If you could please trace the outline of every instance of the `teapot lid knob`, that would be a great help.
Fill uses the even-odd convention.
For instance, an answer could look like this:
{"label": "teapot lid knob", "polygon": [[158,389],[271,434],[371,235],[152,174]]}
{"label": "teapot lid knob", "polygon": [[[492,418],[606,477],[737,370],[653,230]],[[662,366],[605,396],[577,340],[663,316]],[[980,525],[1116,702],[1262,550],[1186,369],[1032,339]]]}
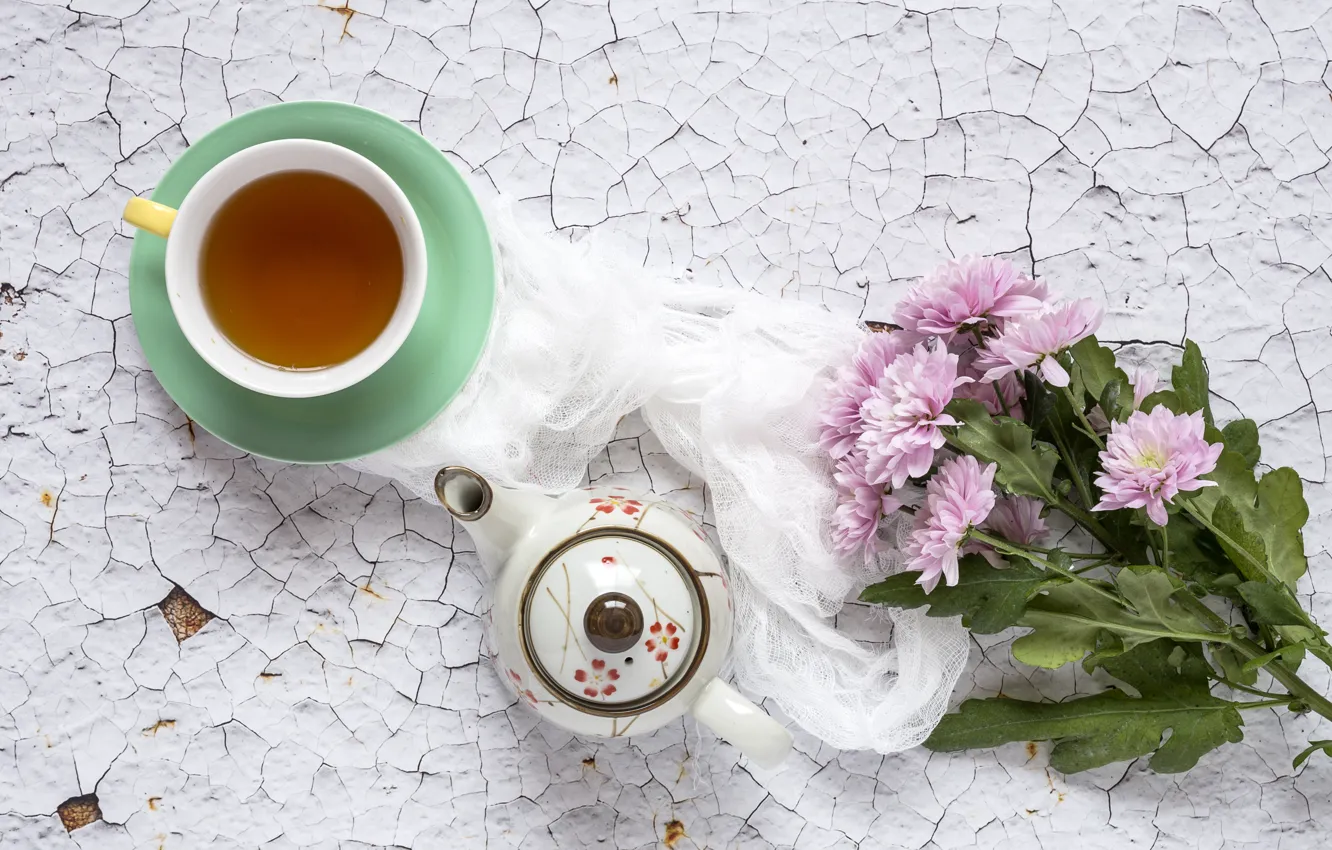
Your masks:
{"label": "teapot lid knob", "polygon": [[596,597],[587,607],[583,621],[585,633],[592,645],[604,652],[613,653],[623,652],[635,646],[643,634],[644,624],[641,608],[634,599],[622,593],[608,592]]}
{"label": "teapot lid knob", "polygon": [[[562,702],[592,714],[632,714],[651,709],[679,693],[697,669],[708,646],[712,618],[700,577],[673,547],[648,533],[632,527],[606,526],[580,532],[549,552],[527,578],[519,603],[520,641],[525,658],[541,684]],[[598,497],[596,505],[613,497]]]}

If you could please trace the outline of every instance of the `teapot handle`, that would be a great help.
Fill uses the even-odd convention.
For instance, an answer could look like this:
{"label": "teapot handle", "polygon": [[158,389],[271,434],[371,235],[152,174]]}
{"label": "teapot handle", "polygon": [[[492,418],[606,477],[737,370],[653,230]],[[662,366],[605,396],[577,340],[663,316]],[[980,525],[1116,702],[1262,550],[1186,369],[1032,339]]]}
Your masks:
{"label": "teapot handle", "polygon": [[690,709],[696,720],[708,727],[719,736],[738,748],[742,753],[762,768],[775,768],[786,758],[792,746],[792,736],[787,729],[722,680],[715,678],[704,687],[700,696]]}

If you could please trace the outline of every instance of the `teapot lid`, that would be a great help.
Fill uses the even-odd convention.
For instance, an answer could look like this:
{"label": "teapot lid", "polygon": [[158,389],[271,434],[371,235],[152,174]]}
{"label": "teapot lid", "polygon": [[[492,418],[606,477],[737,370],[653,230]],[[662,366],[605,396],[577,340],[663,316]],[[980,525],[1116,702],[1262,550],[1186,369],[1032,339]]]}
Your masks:
{"label": "teapot lid", "polygon": [[604,528],[577,535],[550,553],[528,580],[521,605],[523,650],[536,675],[558,699],[588,713],[617,715],[645,711],[675,695],[690,678],[707,644],[708,602],[693,571],[671,547],[652,536],[631,528]]}

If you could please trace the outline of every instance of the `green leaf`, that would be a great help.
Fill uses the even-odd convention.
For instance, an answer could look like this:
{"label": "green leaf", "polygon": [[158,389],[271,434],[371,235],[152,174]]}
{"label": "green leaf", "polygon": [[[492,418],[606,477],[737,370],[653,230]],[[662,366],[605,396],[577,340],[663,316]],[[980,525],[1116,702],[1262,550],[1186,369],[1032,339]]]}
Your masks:
{"label": "green leaf", "polygon": [[1071,382],[1071,388],[1075,397],[1081,399],[1080,393],[1085,393],[1095,402],[1099,402],[1107,385],[1118,384],[1121,380],[1127,385],[1127,377],[1123,371],[1118,368],[1114,352],[1110,349],[1100,345],[1095,337],[1091,336],[1075,344],[1070,349],[1076,369]]}
{"label": "green leaf", "polygon": [[1101,665],[1111,675],[1135,689],[1140,697],[1165,696],[1181,691],[1197,695],[1209,693],[1211,685],[1209,674],[1211,670],[1199,644],[1182,644],[1163,639],[1141,645],[1132,652],[1108,661]]}
{"label": "green leaf", "polygon": [[1297,769],[1315,752],[1322,751],[1330,757],[1332,757],[1332,740],[1319,740],[1315,741],[1311,741],[1309,746],[1295,757],[1292,763],[1292,769]]}
{"label": "green leaf", "polygon": [[1112,632],[1102,628],[1096,635],[1096,643],[1093,651],[1084,657],[1081,662],[1084,670],[1090,674],[1108,659],[1121,655],[1128,649],[1120,637]]}
{"label": "green leaf", "polygon": [[994,568],[980,555],[969,555],[961,559],[959,566],[959,583],[955,586],[940,585],[928,594],[915,582],[919,575],[913,572],[901,573],[866,588],[860,596],[861,601],[901,608],[917,608],[929,605],[928,616],[936,617],[962,616],[962,624],[977,634],[993,634],[1015,625],[1025,609],[1028,600],[1042,587],[1060,578],[1037,568],[1025,559],[1013,559],[1007,568]]}
{"label": "green leaf", "polygon": [[1035,432],[1039,432],[1053,411],[1055,395],[1048,390],[1044,383],[1035,372],[1025,369],[1022,373],[1025,395],[1026,423]]}
{"label": "green leaf", "polygon": [[1161,390],[1147,396],[1139,408],[1144,412],[1149,412],[1157,406],[1163,406],[1175,413],[1188,412],[1185,411],[1178,395],[1172,390]]}
{"label": "green leaf", "polygon": [[1206,365],[1198,346],[1190,340],[1186,340],[1183,361],[1172,371],[1171,383],[1182,407],[1182,412],[1202,411],[1206,425],[1215,426],[1210,406],[1208,374]]}
{"label": "green leaf", "polygon": [[1194,633],[1199,631],[1200,624],[1195,614],[1181,606],[1175,597],[1182,589],[1182,583],[1162,570],[1145,567],[1129,567],[1120,571],[1117,576],[1117,585],[1124,598],[1141,616],[1161,625],[1181,633]]}
{"label": "green leaf", "polygon": [[1227,555],[1245,577],[1251,579],[1266,580],[1271,573],[1267,571],[1267,555],[1265,542],[1260,534],[1247,528],[1242,515],[1229,497],[1223,497],[1213,508],[1211,519],[1220,543]]}
{"label": "green leaf", "polygon": [[1057,472],[1072,481],[1079,476],[1090,489],[1094,474],[1099,464],[1097,456],[1098,448],[1084,432],[1067,395],[1061,392],[1050,394],[1052,402],[1049,416],[1045,420],[1042,436],[1048,437],[1058,449],[1059,461]]}
{"label": "green leaf", "polygon": [[974,400],[954,400],[948,407],[948,412],[963,423],[952,438],[956,444],[985,463],[998,463],[996,482],[1010,493],[1036,497],[1048,502],[1055,501],[1051,480],[1058,457],[1054,447],[1039,441],[1033,443],[1032,431],[1027,425],[1008,417],[991,418],[983,406]]}
{"label": "green leaf", "polygon": [[1232,682],[1252,686],[1257,682],[1257,670],[1244,670],[1244,659],[1236,651],[1225,645],[1213,645],[1209,648],[1213,661],[1220,667],[1224,677]]}
{"label": "green leaf", "polygon": [[1269,653],[1247,660],[1243,665],[1244,672],[1255,672],[1273,661],[1280,659],[1286,661],[1292,656],[1302,656],[1306,648],[1303,644],[1295,643],[1288,643]]}
{"label": "green leaf", "polygon": [[1123,422],[1132,414],[1133,389],[1126,377],[1121,377],[1107,383],[1100,397],[1099,403],[1102,410],[1109,420]]}
{"label": "green leaf", "polygon": [[1155,753],[1149,766],[1160,773],[1189,771],[1201,756],[1224,743],[1242,741],[1242,718],[1232,703],[1210,696],[1202,658],[1195,653],[1186,654],[1183,664],[1172,664],[1176,644],[1160,639],[1137,647],[1103,664],[1112,675],[1136,688],[1142,696],[1134,697],[1115,689],[1061,703],[1037,703],[1007,699],[966,700],[958,713],[947,715],[924,744],[930,750],[948,752],[1029,740],[1054,740],[1050,766],[1066,774]]}
{"label": "green leaf", "polygon": [[1097,516],[1113,544],[1113,548],[1123,554],[1126,559],[1133,563],[1144,564],[1148,563],[1147,538],[1140,523],[1134,523],[1137,518],[1133,512],[1126,510],[1099,512]]}
{"label": "green leaf", "polygon": [[1310,619],[1287,588],[1266,583],[1249,581],[1240,584],[1236,589],[1249,607],[1255,621],[1276,626],[1305,626]]}
{"label": "green leaf", "polygon": [[1196,491],[1189,502],[1209,519],[1220,543],[1227,555],[1247,579],[1257,581],[1273,578],[1293,588],[1307,570],[1302,529],[1309,515],[1298,474],[1288,467],[1272,470],[1257,481],[1244,456],[1227,448],[1221,455],[1211,477],[1219,486]]}
{"label": "green leaf", "polygon": [[1117,637],[1125,650],[1162,637],[1199,641],[1213,640],[1217,635],[1204,627],[1192,613],[1182,607],[1173,597],[1183,589],[1182,583],[1160,570],[1150,567],[1128,567],[1118,573],[1117,584],[1129,608],[1114,602],[1083,583],[1071,583],[1055,587],[1031,600],[1019,624],[1033,630],[1016,640],[1012,647],[1014,657],[1025,664],[1052,669],[1080,659],[1089,652],[1103,652],[1104,639],[1100,633],[1106,631]]}
{"label": "green leaf", "polygon": [[1252,419],[1240,419],[1228,423],[1221,431],[1224,442],[1227,449],[1238,453],[1244,460],[1247,465],[1251,470],[1259,461],[1261,456],[1258,428]]}
{"label": "green leaf", "polygon": [[1195,582],[1209,593],[1236,599],[1237,595],[1236,587],[1244,579],[1235,569],[1213,535],[1185,516],[1176,514],[1171,516],[1168,528],[1171,569],[1191,582]]}

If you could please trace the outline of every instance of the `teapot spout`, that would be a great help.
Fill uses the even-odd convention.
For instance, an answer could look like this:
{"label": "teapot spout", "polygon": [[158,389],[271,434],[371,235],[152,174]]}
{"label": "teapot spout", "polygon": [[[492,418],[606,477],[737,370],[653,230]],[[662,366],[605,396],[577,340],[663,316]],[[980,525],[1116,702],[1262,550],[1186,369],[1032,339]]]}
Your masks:
{"label": "teapot spout", "polygon": [[476,545],[479,558],[493,579],[497,577],[517,542],[525,536],[551,504],[551,500],[544,495],[493,487],[484,477],[466,467],[450,466],[440,470],[435,477],[435,493],[448,512],[465,525]]}

